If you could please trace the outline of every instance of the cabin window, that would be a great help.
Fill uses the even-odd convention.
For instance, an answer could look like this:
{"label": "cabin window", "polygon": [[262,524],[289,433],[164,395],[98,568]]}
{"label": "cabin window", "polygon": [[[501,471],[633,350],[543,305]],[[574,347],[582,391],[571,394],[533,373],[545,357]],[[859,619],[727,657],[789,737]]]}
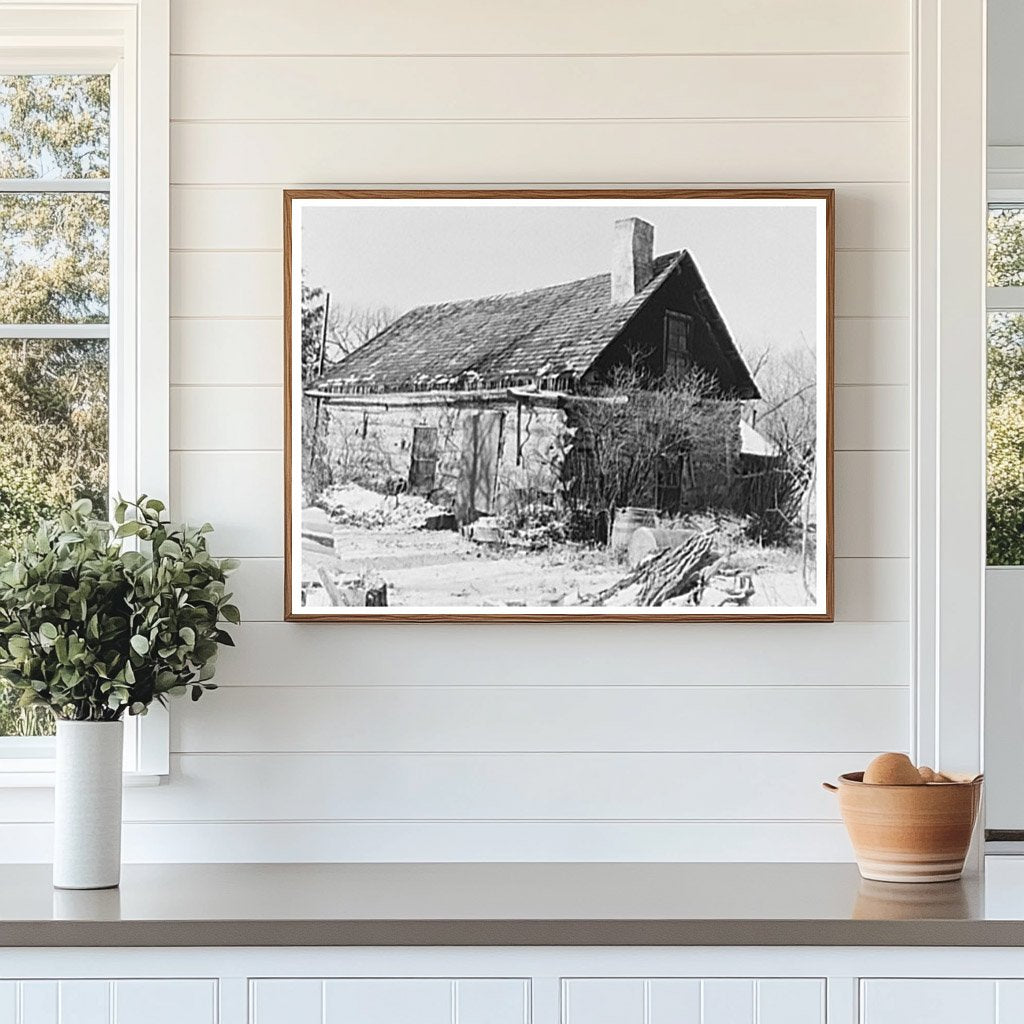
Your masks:
{"label": "cabin window", "polygon": [[685,375],[690,370],[692,355],[691,349],[693,330],[693,317],[668,310],[665,315],[664,336],[664,375],[669,378],[677,378]]}

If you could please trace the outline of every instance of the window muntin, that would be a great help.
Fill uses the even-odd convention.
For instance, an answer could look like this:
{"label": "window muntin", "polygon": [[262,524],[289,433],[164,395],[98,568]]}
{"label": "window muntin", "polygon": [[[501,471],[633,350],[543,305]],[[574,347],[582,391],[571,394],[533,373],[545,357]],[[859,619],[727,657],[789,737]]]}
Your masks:
{"label": "window muntin", "polygon": [[[36,75],[0,75],[0,320],[0,543],[8,542],[37,520],[77,497],[90,497],[101,516],[107,510],[110,469],[109,432],[110,369],[110,77],[106,75]],[[52,719],[19,710],[0,682],[0,736],[39,736],[52,734]]]}

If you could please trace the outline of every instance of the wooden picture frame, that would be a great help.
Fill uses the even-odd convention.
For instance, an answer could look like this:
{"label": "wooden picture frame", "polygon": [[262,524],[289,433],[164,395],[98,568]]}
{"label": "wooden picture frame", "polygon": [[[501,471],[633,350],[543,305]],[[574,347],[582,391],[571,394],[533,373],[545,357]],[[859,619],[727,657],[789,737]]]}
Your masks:
{"label": "wooden picture frame", "polygon": [[[319,622],[830,622],[834,619],[833,426],[834,348],[834,191],[830,189],[287,189],[284,193],[285,453],[285,620]],[[648,600],[655,569],[670,576],[667,551],[675,551],[684,582],[670,579],[668,589],[691,588],[675,594],[672,605],[373,604],[438,586],[446,566],[454,580],[473,556],[464,544],[478,544],[481,564],[507,557],[515,586],[550,585],[542,558],[534,571],[531,524],[514,533],[522,516],[493,500],[504,493],[536,510],[539,532],[566,502],[558,488],[583,488],[582,479],[597,481],[592,492],[604,499],[608,494],[655,496],[646,503],[656,510],[668,505],[652,530],[642,508],[641,525],[652,537],[652,553],[642,558],[644,534],[631,538],[639,568],[619,564],[610,554],[601,563],[599,531],[591,562],[566,593],[590,602],[596,594],[580,589],[592,579],[596,588],[613,571],[621,579],[596,591],[597,597],[639,572],[646,576],[612,596],[618,601],[645,587]],[[751,276],[750,292],[772,295],[773,282],[779,301],[763,302],[782,326],[786,348],[808,382],[782,400],[803,409],[798,430],[770,420],[766,434],[752,425],[779,412],[752,408],[767,405],[747,363],[750,353],[738,347],[727,325],[742,302],[730,308],[714,299],[730,261],[717,249],[718,277],[707,282],[700,272],[704,256],[697,246],[655,257],[651,236],[661,222],[699,223],[702,238],[736,237],[736,274],[745,273],[756,252],[772,253],[781,268]],[[765,569],[743,540],[736,540],[733,504],[708,527],[691,501],[787,478],[810,478],[800,499],[800,584],[808,596],[806,607],[786,599],[780,606],[744,603],[775,593],[794,595],[798,581],[789,578],[792,548],[764,550]],[[649,465],[644,485],[608,484],[611,455],[598,454],[596,438],[610,432],[623,414],[598,403],[639,410],[662,396],[674,427],[658,425],[647,433],[672,437],[683,428],[675,389],[709,422],[726,422],[719,433],[707,426],[708,442],[687,441],[677,469],[652,443],[640,455],[627,448],[626,466]],[[392,253],[404,260],[405,240],[441,239],[423,255],[430,281],[409,273],[395,286],[402,304],[366,344],[333,361],[324,356],[332,340],[339,352],[339,293],[354,292],[346,313],[361,308],[359,287],[343,287],[354,278],[373,283],[367,294],[392,272]],[[566,267],[589,258],[562,232],[538,235],[537,215],[579,224],[580,237],[593,235],[598,216],[616,225],[612,272],[565,280],[569,271],[544,284],[522,288],[521,281],[542,272],[531,258],[501,264],[503,249],[557,234]],[[418,508],[426,525],[457,528],[440,551],[397,557],[379,547],[375,516],[387,522]],[[525,468],[521,423],[526,409],[533,424],[555,420],[554,438],[534,465],[545,465],[546,477],[534,492],[531,472]],[[660,297],[666,315],[662,341],[638,343],[630,333],[660,315],[652,297],[670,289],[686,310],[669,309]],[[495,244],[480,244],[481,260],[450,255],[463,243],[439,226],[454,212],[474,239],[489,239],[493,217]],[[813,373],[782,313],[791,308],[793,331],[813,307]],[[343,496],[333,513],[303,501],[312,496],[317,473],[335,480],[323,494]],[[470,291],[493,270],[517,278],[510,287]],[[777,241],[813,238],[813,275],[805,251],[781,252]],[[597,516],[609,542],[615,526],[628,518],[622,509]],[[648,367],[654,348],[665,352],[664,364],[675,367],[671,380]],[[304,285],[335,291],[333,311],[321,294],[303,303]],[[313,280],[313,264],[331,268],[347,280]],[[747,246],[740,215],[748,210],[754,242]],[[407,536],[387,526],[378,536],[402,544]],[[446,273],[466,272],[448,298]],[[388,570],[422,582],[389,583]],[[807,420],[813,416],[813,454],[808,456]],[[371,554],[345,547],[351,533]],[[754,507],[751,499],[729,498],[738,510]],[[813,276],[814,296],[795,286]],[[505,423],[521,425],[513,445]],[[744,313],[746,324],[758,325],[758,311]],[[303,312],[306,312],[306,368],[303,363]],[[360,263],[346,247],[370,252]],[[706,451],[722,451],[724,470]],[[627,378],[622,395],[609,380]],[[685,383],[678,367],[694,364]],[[581,498],[572,515],[592,508]],[[612,289],[606,312],[601,289]],[[766,535],[767,512],[756,520]],[[366,507],[350,508],[353,493]],[[572,328],[550,327],[566,317]],[[321,340],[311,346],[314,321]],[[527,335],[539,339],[527,354]],[[602,458],[601,471],[585,468]],[[437,439],[443,409],[444,438]],[[436,516],[422,502],[436,502]],[[720,605],[686,604],[711,599]],[[808,569],[808,552],[813,547],[813,568]],[[418,293],[434,301],[414,302]]]}

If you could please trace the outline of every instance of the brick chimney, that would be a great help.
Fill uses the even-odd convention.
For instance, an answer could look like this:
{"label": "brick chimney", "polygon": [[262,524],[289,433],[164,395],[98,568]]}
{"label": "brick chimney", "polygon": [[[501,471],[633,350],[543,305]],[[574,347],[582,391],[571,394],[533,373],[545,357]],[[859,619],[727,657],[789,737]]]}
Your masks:
{"label": "brick chimney", "polygon": [[649,223],[636,217],[622,219],[615,222],[615,231],[611,277],[611,303],[616,304],[627,301],[644,288],[653,277],[653,245],[654,227]]}

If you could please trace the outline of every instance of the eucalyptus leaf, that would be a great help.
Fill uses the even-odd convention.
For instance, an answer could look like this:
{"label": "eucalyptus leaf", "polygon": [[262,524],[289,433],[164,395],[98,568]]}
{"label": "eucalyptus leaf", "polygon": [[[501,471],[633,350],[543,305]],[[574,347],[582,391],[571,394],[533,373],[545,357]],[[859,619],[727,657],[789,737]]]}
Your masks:
{"label": "eucalyptus leaf", "polygon": [[[154,699],[165,704],[167,694],[200,696],[213,674],[218,646],[232,643],[222,624],[239,622],[241,613],[225,598],[227,574],[239,563],[212,557],[206,546],[207,523],[197,529],[170,523],[160,500],[142,497],[136,501],[117,500],[113,514],[114,525],[94,520],[90,503],[79,500],[50,521],[43,521],[10,549],[0,547],[0,676],[20,693],[22,706],[47,706],[55,716],[77,720],[116,720],[126,713],[143,714]],[[123,541],[134,537],[152,542],[139,550],[124,550]]]}

